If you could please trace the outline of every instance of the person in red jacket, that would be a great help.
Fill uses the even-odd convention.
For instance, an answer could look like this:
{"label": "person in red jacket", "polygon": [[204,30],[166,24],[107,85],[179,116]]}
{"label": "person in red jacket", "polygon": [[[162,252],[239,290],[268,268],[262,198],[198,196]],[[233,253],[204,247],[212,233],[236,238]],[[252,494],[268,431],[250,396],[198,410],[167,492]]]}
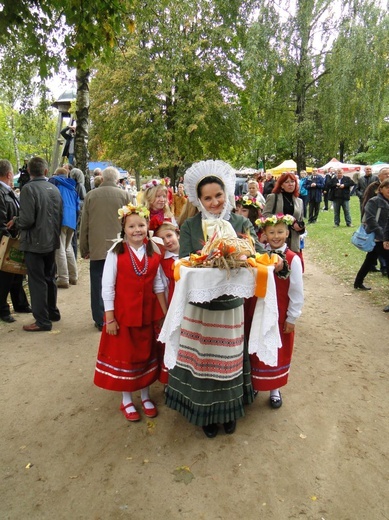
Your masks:
{"label": "person in red jacket", "polygon": [[108,252],[103,273],[102,290],[105,312],[105,322],[101,336],[95,371],[94,383],[101,388],[122,392],[122,401],[120,409],[128,421],[140,421],[140,415],[133,402],[133,392],[140,389],[143,412],[148,417],[155,417],[158,412],[155,404],[149,397],[149,386],[157,380],[159,371],[155,331],[157,322],[163,318],[167,310],[160,265],[162,256],[155,249],[152,241],[148,239],[148,222],[149,212],[147,208],[129,204],[118,210],[122,223],[121,239]]}
{"label": "person in red jacket", "polygon": [[[266,218],[262,217],[257,223],[261,225],[267,244],[266,249],[283,257],[287,268],[287,272],[282,271],[274,274],[277,298],[279,330],[282,344],[278,351],[277,362],[275,366],[270,366],[259,360],[255,354],[250,356],[253,389],[256,391],[270,391],[270,407],[275,408],[282,407],[282,397],[279,389],[287,384],[293,350],[295,323],[301,312],[304,300],[303,289],[302,266],[300,257],[288,248],[286,243],[289,232],[289,227],[295,218],[290,215],[277,214]],[[255,327],[255,321],[251,326]]]}

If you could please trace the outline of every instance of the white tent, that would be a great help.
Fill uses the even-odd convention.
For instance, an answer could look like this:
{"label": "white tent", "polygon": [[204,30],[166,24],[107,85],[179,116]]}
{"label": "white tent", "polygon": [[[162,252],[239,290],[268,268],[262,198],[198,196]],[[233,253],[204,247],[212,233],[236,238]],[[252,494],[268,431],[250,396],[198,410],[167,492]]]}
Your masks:
{"label": "white tent", "polygon": [[355,164],[342,163],[335,158],[333,158],[327,163],[319,168],[318,169],[319,173],[323,173],[330,168],[338,169],[342,169],[345,174],[352,174],[356,172],[360,172],[363,168],[363,166]]}

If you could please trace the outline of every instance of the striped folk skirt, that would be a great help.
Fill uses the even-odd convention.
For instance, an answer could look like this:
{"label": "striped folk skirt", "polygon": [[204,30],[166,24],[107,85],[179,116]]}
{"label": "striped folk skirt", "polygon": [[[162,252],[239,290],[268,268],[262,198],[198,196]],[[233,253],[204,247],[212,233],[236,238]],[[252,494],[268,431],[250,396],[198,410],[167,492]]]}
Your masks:
{"label": "striped folk skirt", "polygon": [[181,413],[193,424],[200,426],[217,423],[223,423],[238,419],[244,415],[244,405],[253,402],[253,392],[251,383],[249,357],[244,340],[244,323],[242,298],[223,297],[206,304],[187,304],[181,330],[180,346],[176,365],[169,373],[166,401],[167,406]]}
{"label": "striped folk skirt", "polygon": [[277,366],[272,367],[267,365],[258,359],[258,357],[254,354],[250,356],[251,369],[252,373],[252,380],[253,388],[257,391],[265,391],[278,389],[286,385],[288,381],[294,344],[294,332],[286,334],[280,331],[282,346],[278,351],[278,361]]}

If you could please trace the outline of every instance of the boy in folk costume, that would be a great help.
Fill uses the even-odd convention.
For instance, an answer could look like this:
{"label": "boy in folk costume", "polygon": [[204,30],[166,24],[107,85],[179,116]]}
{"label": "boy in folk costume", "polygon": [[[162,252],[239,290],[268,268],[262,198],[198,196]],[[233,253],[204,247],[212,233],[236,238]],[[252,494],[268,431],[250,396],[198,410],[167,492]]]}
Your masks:
{"label": "boy in folk costume", "polygon": [[121,238],[108,253],[104,268],[102,284],[102,293],[105,309],[105,322],[101,337],[95,372],[94,382],[98,387],[122,392],[122,401],[120,409],[128,421],[140,421],[140,415],[133,402],[132,392],[140,389],[143,412],[148,417],[155,417],[158,413],[155,404],[149,397],[149,385],[157,380],[159,371],[155,332],[156,324],[166,313],[167,309],[160,265],[161,255],[155,249],[151,240],[147,238],[149,212],[146,207],[128,205],[118,210],[122,223]]}
{"label": "boy in folk costume", "polygon": [[[261,227],[264,233],[262,237],[267,240],[266,250],[273,252],[283,257],[288,272],[274,273],[279,315],[279,329],[282,345],[278,350],[277,366],[270,366],[260,361],[256,355],[250,355],[253,387],[255,391],[270,391],[270,407],[279,409],[282,405],[282,397],[279,389],[287,384],[293,350],[295,323],[301,312],[304,300],[303,289],[302,266],[299,256],[288,248],[286,242],[289,232],[289,228],[295,219],[290,215],[277,214],[269,217],[258,219],[257,225]],[[252,327],[256,326],[254,321]]]}

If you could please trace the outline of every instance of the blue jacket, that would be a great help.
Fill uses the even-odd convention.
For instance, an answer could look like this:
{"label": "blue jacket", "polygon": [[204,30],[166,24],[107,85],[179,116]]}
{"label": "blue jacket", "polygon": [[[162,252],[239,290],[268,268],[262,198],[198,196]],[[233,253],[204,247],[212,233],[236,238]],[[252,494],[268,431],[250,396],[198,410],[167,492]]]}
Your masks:
{"label": "blue jacket", "polygon": [[299,192],[301,197],[307,196],[308,195],[308,191],[306,187],[306,178],[304,178],[299,180]]}
{"label": "blue jacket", "polygon": [[76,184],[76,180],[60,175],[55,175],[47,181],[55,185],[59,189],[63,203],[63,210],[62,227],[66,226],[74,230],[77,228],[77,223],[79,204],[79,197],[75,188]]}

